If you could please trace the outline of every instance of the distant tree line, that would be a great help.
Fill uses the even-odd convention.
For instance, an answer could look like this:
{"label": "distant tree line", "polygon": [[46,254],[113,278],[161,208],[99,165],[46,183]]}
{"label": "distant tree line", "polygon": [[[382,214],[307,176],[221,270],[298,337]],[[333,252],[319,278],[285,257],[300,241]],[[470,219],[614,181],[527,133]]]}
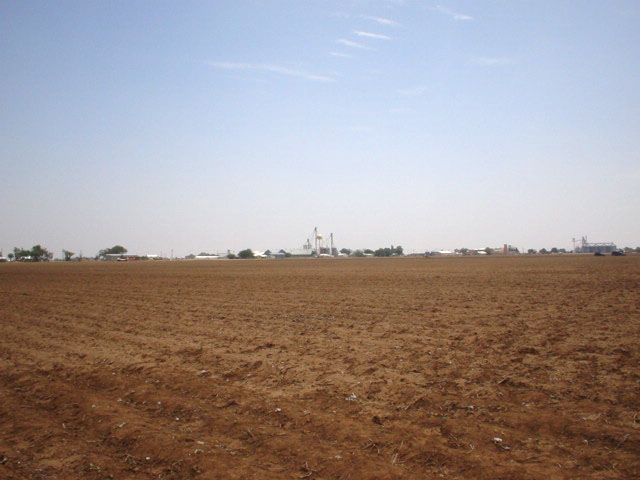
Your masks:
{"label": "distant tree line", "polygon": [[[572,253],[564,248],[558,248],[554,247],[550,249],[542,248],[540,250],[532,249],[528,249],[527,252],[529,254],[561,254]],[[640,247],[634,247],[636,248],[628,247],[624,247],[622,250],[627,253],[640,253]]]}
{"label": "distant tree line", "polygon": [[[7,256],[10,261],[18,261],[39,262],[48,261],[53,258],[53,253],[38,244],[29,249],[16,247]],[[341,248],[340,254],[356,257],[372,256],[381,257],[400,256],[404,254],[402,246],[385,247],[374,250],[370,249],[360,249],[354,250],[347,248]],[[563,248],[552,247],[551,249],[542,248],[538,250],[531,248],[527,250],[527,254],[565,254],[570,252]],[[96,258],[110,254],[125,254],[128,250],[119,244],[114,246],[100,250]],[[256,258],[253,250],[248,248],[240,251],[236,254],[228,253],[225,258],[233,259],[238,258],[245,259]],[[76,253],[63,248],[62,252],[64,261],[71,261]],[[622,250],[627,253],[636,253],[640,254],[640,247],[624,247]],[[468,249],[464,248],[455,249],[455,253],[464,255],[472,252]],[[200,256],[212,256],[213,254],[201,251]],[[280,253],[287,257],[292,255],[281,249]],[[493,250],[487,247],[484,251],[488,254],[492,254]],[[184,257],[188,259],[193,259],[197,255],[191,254]],[[83,257],[75,257],[78,261]],[[146,259],[146,257],[141,257],[141,259]],[[266,254],[271,253],[267,250]]]}
{"label": "distant tree line", "polygon": [[571,253],[566,250],[567,249],[561,248],[553,247],[550,249],[543,248],[539,250],[533,249],[528,249],[527,252],[529,254],[560,254]]}
{"label": "distant tree line", "polygon": [[341,249],[340,253],[351,256],[355,257],[359,257],[372,256],[381,257],[400,256],[404,254],[403,247],[399,246],[395,247],[392,244],[391,247],[387,247],[379,248],[375,250],[369,249],[361,249],[353,250],[346,248]]}
{"label": "distant tree line", "polygon": [[35,245],[29,250],[21,248],[15,247],[13,253],[9,253],[8,256],[9,260],[39,262],[52,260],[54,254],[50,252],[45,248],[40,245]]}
{"label": "distant tree line", "polygon": [[394,247],[392,244],[391,247],[379,248],[373,252],[374,256],[380,257],[399,256],[403,255],[403,248],[400,246]]}

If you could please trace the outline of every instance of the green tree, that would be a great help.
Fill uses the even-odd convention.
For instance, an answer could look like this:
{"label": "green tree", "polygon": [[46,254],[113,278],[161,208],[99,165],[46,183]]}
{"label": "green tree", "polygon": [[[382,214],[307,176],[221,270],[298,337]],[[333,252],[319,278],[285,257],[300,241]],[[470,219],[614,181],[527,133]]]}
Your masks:
{"label": "green tree", "polygon": [[8,256],[9,260],[13,260],[14,256],[14,253],[10,253],[6,256]]}
{"label": "green tree", "polygon": [[492,248],[488,247],[487,247],[486,246],[485,251],[487,255],[491,255],[495,252],[494,251]]}
{"label": "green tree", "polygon": [[13,252],[16,261],[24,261],[31,260],[30,256],[31,252],[28,250],[22,248],[14,247]]}
{"label": "green tree", "polygon": [[364,257],[365,255],[363,251],[361,250],[356,250],[353,252],[353,256],[356,257]]}
{"label": "green tree", "polygon": [[539,250],[539,253],[542,254],[546,254],[550,253],[545,249],[547,248],[543,248]]}
{"label": "green tree", "polygon": [[16,260],[23,261],[34,261],[32,262],[49,261],[53,257],[53,253],[49,252],[46,248],[44,248],[40,245],[34,245],[31,250],[26,250],[22,248],[14,247],[14,256]]}
{"label": "green tree", "polygon": [[34,261],[38,262],[41,261],[50,261],[53,257],[53,253],[44,248],[39,245],[35,245],[31,250],[31,255]]}
{"label": "green tree", "polygon": [[531,248],[527,250],[527,253],[530,254],[535,254],[538,252],[534,249]]}
{"label": "green tree", "polygon": [[351,249],[346,248],[342,248],[340,251],[340,253],[348,255],[350,255],[352,251],[351,250]]}
{"label": "green tree", "polygon": [[363,253],[366,254],[374,254],[374,251],[370,249],[364,249]]}
{"label": "green tree", "polygon": [[236,255],[232,253],[228,253],[227,256],[228,259],[236,259],[237,257]]}
{"label": "green tree", "polygon": [[560,253],[559,252],[558,248],[554,247],[551,248],[551,253],[554,254]]}
{"label": "green tree", "polygon": [[249,259],[254,258],[254,254],[252,250],[250,249],[246,249],[239,252],[238,253],[238,257],[242,259]]}
{"label": "green tree", "polygon": [[74,254],[75,253],[67,250],[64,250],[63,248],[63,252],[64,260],[66,261],[70,261],[72,258]]}
{"label": "green tree", "polygon": [[108,254],[122,254],[127,253],[128,250],[124,247],[120,245],[115,245],[114,247],[103,249],[99,251],[99,256],[104,256]]}

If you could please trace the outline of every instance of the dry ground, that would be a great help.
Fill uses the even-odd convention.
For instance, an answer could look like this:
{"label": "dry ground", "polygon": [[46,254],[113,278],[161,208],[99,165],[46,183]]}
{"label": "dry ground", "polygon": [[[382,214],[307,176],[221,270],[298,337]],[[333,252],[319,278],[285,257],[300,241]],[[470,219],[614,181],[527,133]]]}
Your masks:
{"label": "dry ground", "polygon": [[640,479],[640,257],[568,257],[509,258],[204,261],[117,263],[0,264],[0,478],[5,479],[338,479]]}

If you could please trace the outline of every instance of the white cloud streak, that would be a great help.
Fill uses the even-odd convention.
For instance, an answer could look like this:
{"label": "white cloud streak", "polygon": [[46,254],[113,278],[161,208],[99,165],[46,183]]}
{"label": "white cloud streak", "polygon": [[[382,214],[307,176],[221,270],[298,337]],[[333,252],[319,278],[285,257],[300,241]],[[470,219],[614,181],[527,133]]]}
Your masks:
{"label": "white cloud streak", "polygon": [[435,10],[451,17],[455,20],[463,20],[461,21],[473,20],[473,17],[465,14],[455,12],[443,6],[439,5],[434,8],[434,10]]}
{"label": "white cloud streak", "polygon": [[335,52],[331,51],[333,52],[329,52],[330,55],[335,57],[346,58],[353,58],[353,56],[352,55],[340,52]]}
{"label": "white cloud streak", "polygon": [[345,39],[338,39],[336,42],[352,48],[364,49],[367,50],[371,50],[373,49],[369,47],[353,41]]}
{"label": "white cloud streak", "polygon": [[379,24],[383,25],[396,27],[401,25],[399,23],[393,20],[385,18],[372,16],[364,15],[362,15],[361,18],[373,21],[378,23]]}
{"label": "white cloud streak", "polygon": [[386,40],[390,40],[392,38],[386,35],[379,34],[363,31],[354,31],[353,33],[356,35],[363,37],[378,39]]}
{"label": "white cloud streak", "polygon": [[266,64],[240,63],[229,62],[205,62],[206,64],[215,68],[229,70],[248,70],[263,71],[301,78],[312,81],[329,82],[333,82],[336,80],[327,76],[313,74],[276,65]]}

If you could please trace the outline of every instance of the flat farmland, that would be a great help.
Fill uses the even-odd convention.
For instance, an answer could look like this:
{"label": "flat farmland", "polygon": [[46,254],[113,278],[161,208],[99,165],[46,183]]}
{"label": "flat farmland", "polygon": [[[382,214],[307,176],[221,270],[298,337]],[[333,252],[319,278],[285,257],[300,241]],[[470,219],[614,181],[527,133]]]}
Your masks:
{"label": "flat farmland", "polygon": [[640,257],[548,257],[424,258],[0,264],[0,479],[394,479],[636,479],[640,477]]}

